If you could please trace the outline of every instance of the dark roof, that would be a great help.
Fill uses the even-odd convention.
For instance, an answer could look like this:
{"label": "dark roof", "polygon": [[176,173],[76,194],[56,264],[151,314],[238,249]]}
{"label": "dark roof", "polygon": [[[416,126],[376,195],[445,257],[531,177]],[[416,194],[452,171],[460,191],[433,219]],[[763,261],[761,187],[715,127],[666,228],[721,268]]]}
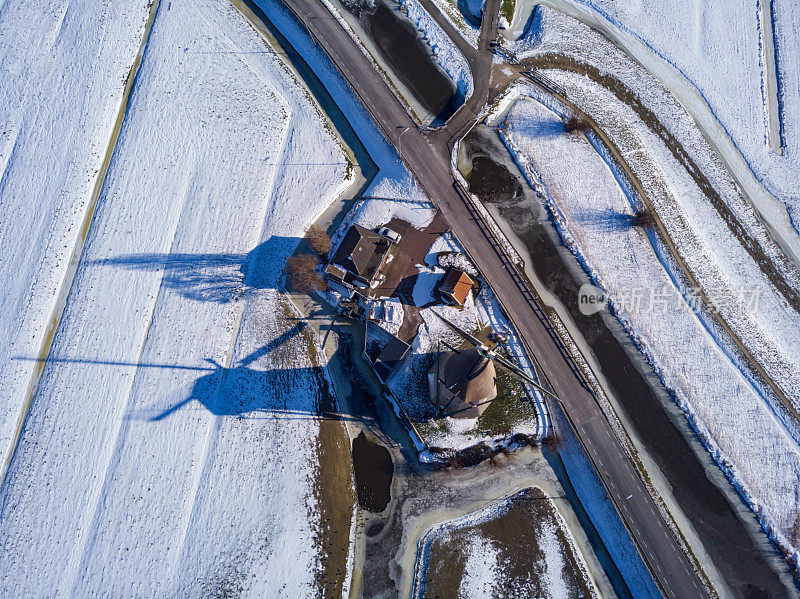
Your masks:
{"label": "dark roof", "polygon": [[370,321],[367,325],[366,340],[366,350],[367,356],[380,379],[385,382],[409,350],[410,346],[381,327]]}
{"label": "dark roof", "polygon": [[331,262],[367,280],[371,280],[375,274],[390,246],[389,241],[382,236],[359,225],[355,224],[350,227],[339,246]]}
{"label": "dark roof", "polygon": [[445,293],[451,296],[459,305],[463,305],[466,300],[468,294],[474,283],[473,279],[466,273],[459,269],[450,267],[445,276],[440,283],[439,288],[440,293]]}
{"label": "dark roof", "polygon": [[[459,412],[456,417],[475,417],[484,411],[488,405],[484,402],[497,396],[495,381],[496,372],[493,362],[487,358],[475,348],[446,354],[439,376],[445,389],[441,391],[439,400],[443,405],[448,404],[448,411]],[[456,396],[457,401],[451,401],[451,394]],[[474,410],[468,408],[482,404]]]}

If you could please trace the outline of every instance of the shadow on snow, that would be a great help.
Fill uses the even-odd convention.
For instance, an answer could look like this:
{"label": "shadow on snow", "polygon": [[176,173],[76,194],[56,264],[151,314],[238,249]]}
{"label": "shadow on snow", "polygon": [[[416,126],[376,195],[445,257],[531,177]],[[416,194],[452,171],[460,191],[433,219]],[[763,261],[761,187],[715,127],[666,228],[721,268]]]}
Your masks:
{"label": "shadow on snow", "polygon": [[185,253],[170,253],[132,254],[87,262],[93,266],[109,266],[141,271],[162,273],[162,284],[188,298],[198,301],[220,303],[226,303],[243,299],[256,290],[277,288],[285,261],[292,253],[300,241],[297,237],[273,236],[246,254],[216,253],[195,254]]}

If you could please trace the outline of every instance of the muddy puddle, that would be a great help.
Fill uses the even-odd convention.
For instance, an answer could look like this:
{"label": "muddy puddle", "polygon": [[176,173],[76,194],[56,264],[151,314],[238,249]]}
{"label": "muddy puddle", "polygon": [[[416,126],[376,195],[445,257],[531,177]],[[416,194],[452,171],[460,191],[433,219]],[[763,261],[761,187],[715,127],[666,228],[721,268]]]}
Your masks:
{"label": "muddy puddle", "polygon": [[[484,126],[475,129],[463,142],[463,160],[467,172],[470,165],[483,171],[473,187],[473,174],[468,179],[472,191],[495,208],[500,217],[524,245],[531,258],[530,265],[539,279],[562,303],[586,341],[619,403],[620,416],[626,421],[670,486],[674,499],[693,527],[710,558],[734,596],[743,598],[795,596],[797,589],[789,587],[788,568],[775,547],[760,528],[752,513],[699,444],[697,437],[620,325],[608,314],[583,315],[578,311],[577,290],[588,279],[579,268],[575,259],[561,243],[530,188],[519,196],[507,192],[511,185],[505,173],[514,168],[516,181],[523,181],[521,174],[509,163],[510,157],[494,131]],[[497,190],[492,192],[492,177]]]}
{"label": "muddy puddle", "polygon": [[379,513],[386,509],[390,499],[390,492],[393,475],[393,464],[388,450],[381,445],[370,441],[363,431],[352,441],[352,452],[358,501],[360,506],[374,513]]}
{"label": "muddy puddle", "polygon": [[546,495],[539,488],[530,488],[519,492],[498,508],[497,512],[478,524],[460,526],[456,521],[449,530],[437,531],[427,545],[428,559],[420,595],[426,598],[456,598],[466,596],[506,596],[579,598],[592,596],[591,585],[569,537]]}
{"label": "muddy puddle", "polygon": [[411,21],[407,19],[393,0],[336,0],[336,2],[354,17],[363,32],[379,54],[379,61],[389,67],[394,75],[408,90],[428,115],[426,124],[440,125],[445,123],[464,102],[463,94],[457,90],[455,85],[436,63],[428,47]]}

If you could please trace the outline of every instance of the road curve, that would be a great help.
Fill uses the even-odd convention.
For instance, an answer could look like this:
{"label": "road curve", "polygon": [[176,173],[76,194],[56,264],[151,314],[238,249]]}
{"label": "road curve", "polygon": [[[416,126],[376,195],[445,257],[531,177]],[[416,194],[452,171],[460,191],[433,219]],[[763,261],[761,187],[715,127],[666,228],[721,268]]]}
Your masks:
{"label": "road curve", "polygon": [[[356,44],[319,1],[304,2],[301,9],[285,0],[286,5],[328,55],[366,107],[387,139],[396,147],[402,159],[437,206],[499,299],[523,341],[558,397],[586,453],[594,465],[618,512],[664,596],[677,599],[702,598],[707,596],[677,540],[660,513],[594,397],[586,388],[540,316],[541,310],[532,291],[491,237],[451,174],[449,143],[475,121],[475,107],[483,106],[488,95],[488,68],[476,68],[473,96],[450,120],[445,128],[426,134],[420,130]],[[496,34],[500,0],[486,0],[479,50],[490,65],[489,42]]]}

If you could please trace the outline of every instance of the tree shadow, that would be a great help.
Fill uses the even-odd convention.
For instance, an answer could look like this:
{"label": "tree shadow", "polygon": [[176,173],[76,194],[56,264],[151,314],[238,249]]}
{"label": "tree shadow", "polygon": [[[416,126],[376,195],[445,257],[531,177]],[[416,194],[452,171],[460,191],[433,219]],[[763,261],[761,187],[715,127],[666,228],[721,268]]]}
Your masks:
{"label": "tree shadow", "polygon": [[636,216],[632,214],[621,213],[609,208],[604,210],[593,210],[585,211],[578,219],[583,225],[590,229],[603,232],[616,233],[629,230],[636,225]]}
{"label": "tree shadow", "polygon": [[109,266],[147,272],[162,272],[162,284],[190,299],[203,302],[226,303],[244,298],[257,290],[274,288],[278,286],[286,259],[291,255],[301,240],[296,237],[273,236],[246,254],[220,253],[195,254],[183,253],[158,253],[125,255],[87,262],[93,266]]}
{"label": "tree shadow", "polygon": [[556,117],[535,121],[533,123],[525,125],[515,125],[514,130],[519,132],[528,134],[532,136],[541,138],[562,136],[570,134],[565,129],[565,123]]}

